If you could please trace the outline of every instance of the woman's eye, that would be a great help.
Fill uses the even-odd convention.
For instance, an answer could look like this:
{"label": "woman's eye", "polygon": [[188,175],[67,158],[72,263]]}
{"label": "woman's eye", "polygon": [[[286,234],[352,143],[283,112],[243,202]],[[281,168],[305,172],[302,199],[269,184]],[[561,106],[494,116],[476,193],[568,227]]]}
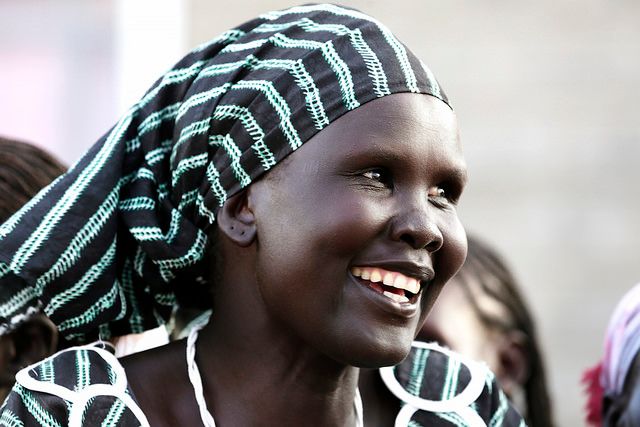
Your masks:
{"label": "woman's eye", "polygon": [[382,178],[382,172],[378,170],[370,170],[372,171],[367,171],[363,173],[364,176],[368,178],[373,180],[380,181]]}
{"label": "woman's eye", "polygon": [[445,205],[454,204],[454,201],[451,196],[447,190],[441,187],[436,187],[429,190],[429,197],[436,203],[440,205]]}
{"label": "woman's eye", "polygon": [[362,173],[363,176],[368,179],[382,183],[386,186],[390,185],[391,179],[389,173],[383,169],[372,169]]}

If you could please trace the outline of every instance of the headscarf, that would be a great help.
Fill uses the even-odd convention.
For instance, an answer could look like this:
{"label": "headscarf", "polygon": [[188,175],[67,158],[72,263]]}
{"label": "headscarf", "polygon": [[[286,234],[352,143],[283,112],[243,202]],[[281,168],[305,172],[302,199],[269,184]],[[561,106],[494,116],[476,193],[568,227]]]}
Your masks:
{"label": "headscarf", "polygon": [[602,361],[593,368],[585,372],[583,380],[588,385],[589,400],[587,404],[587,417],[589,422],[594,425],[600,425],[601,420],[602,400],[605,396],[615,398],[623,393],[626,378],[640,349],[640,284],[637,284],[623,296],[617,305],[610,319],[604,341],[604,355]]}
{"label": "headscarf", "polygon": [[0,333],[14,327],[25,313],[42,307],[67,338],[78,342],[144,331],[167,321],[178,298],[186,298],[207,285],[203,259],[208,243],[208,228],[214,224],[217,210],[228,198],[243,189],[337,118],[373,99],[400,92],[424,93],[448,101],[430,71],[381,23],[363,13],[335,5],[318,4],[267,13],[220,35],[213,40],[194,49],[159,79],[145,95],[82,158],[69,172],[41,193],[0,228],[0,285],[11,290],[0,304]]}

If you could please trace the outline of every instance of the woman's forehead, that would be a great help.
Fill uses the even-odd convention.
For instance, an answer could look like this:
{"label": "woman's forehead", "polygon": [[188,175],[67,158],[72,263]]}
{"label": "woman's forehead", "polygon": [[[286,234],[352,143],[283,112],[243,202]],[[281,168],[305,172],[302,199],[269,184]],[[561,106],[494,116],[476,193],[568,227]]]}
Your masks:
{"label": "woman's forehead", "polygon": [[459,140],[457,124],[454,113],[441,101],[429,95],[401,93],[372,101],[358,109],[346,114],[321,131],[299,150],[318,151],[320,156],[326,158],[338,157],[347,159],[365,154],[373,158],[388,161],[406,161],[408,156],[418,161],[436,154],[448,159],[452,169],[456,169],[461,179],[465,179],[466,169]]}

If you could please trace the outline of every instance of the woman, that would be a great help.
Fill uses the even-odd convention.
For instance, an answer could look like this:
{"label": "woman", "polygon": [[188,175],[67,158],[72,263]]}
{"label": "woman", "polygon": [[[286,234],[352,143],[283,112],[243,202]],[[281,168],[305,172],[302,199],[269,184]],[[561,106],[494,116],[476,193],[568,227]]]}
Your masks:
{"label": "woman", "polygon": [[[95,424],[103,422],[131,425],[255,425],[362,425],[362,409],[357,390],[358,366],[375,367],[397,363],[407,355],[412,340],[439,291],[465,260],[466,240],[454,208],[467,179],[454,115],[432,74],[385,27],[363,13],[331,5],[311,5],[265,14],[192,51],[161,79],[52,191],[50,198],[23,211],[2,231],[1,255],[9,278],[20,278],[33,295],[25,304],[41,304],[65,335],[80,340],[137,332],[167,320],[175,305],[211,304],[214,316],[199,335],[196,327],[187,339],[132,356],[120,363],[103,350],[80,347],[20,373],[2,416],[26,419],[26,424]],[[389,286],[372,283],[366,276],[380,273],[393,280]],[[72,366],[71,375],[58,375]],[[39,251],[44,243],[55,247]]]}

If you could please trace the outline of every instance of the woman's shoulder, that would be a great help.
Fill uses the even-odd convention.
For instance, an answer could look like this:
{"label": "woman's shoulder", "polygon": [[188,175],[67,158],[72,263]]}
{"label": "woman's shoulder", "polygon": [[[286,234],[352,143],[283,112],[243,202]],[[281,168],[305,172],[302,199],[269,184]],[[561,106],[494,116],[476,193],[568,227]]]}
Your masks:
{"label": "woman's shoulder", "polygon": [[405,404],[397,417],[401,423],[395,425],[432,426],[525,426],[523,419],[510,403],[498,385],[494,374],[482,363],[467,358],[435,343],[414,342],[410,354],[401,364],[379,370],[383,380],[391,392]]}
{"label": "woman's shoulder", "polygon": [[111,351],[103,345],[88,345],[69,348],[24,369],[18,372],[15,385],[0,409],[0,426],[23,425],[27,426],[102,425],[148,425],[145,417],[132,397],[124,370]]}

